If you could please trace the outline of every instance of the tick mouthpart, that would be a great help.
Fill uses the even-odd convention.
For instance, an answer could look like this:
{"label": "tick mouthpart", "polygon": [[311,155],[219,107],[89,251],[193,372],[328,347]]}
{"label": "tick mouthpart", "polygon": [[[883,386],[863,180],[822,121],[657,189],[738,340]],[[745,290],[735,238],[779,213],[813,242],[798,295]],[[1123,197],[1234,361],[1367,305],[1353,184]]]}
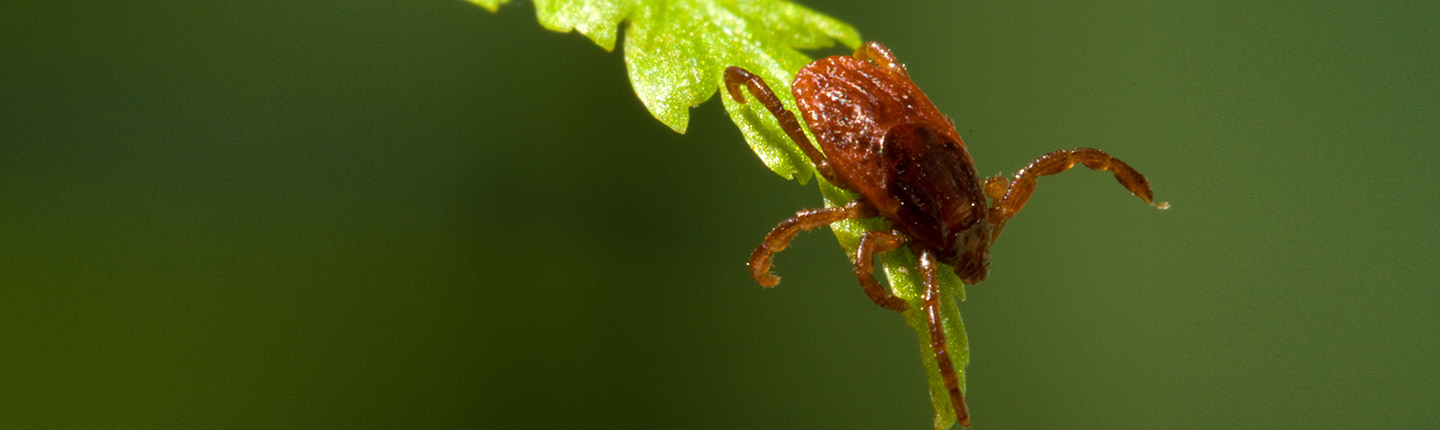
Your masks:
{"label": "tick mouthpart", "polygon": [[976,284],[984,280],[988,275],[988,255],[983,255],[979,252],[971,252],[962,257],[960,265],[955,267],[955,274],[960,277],[965,286],[970,286]]}

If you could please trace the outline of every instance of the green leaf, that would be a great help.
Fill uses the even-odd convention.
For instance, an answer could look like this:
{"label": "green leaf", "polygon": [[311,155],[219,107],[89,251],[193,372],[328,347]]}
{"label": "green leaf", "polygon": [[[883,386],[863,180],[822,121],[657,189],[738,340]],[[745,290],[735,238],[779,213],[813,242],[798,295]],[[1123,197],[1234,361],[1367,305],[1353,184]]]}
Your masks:
{"label": "green leaf", "polygon": [[[619,24],[628,22],[623,49],[630,80],[637,94],[652,115],[677,132],[685,132],[691,109],[719,92],[725,108],[757,156],[777,175],[804,183],[816,174],[813,166],[767,110],[747,94],[748,103],[737,103],[724,90],[723,70],[729,66],[740,66],[765,80],[788,110],[797,111],[790,89],[792,75],[812,59],[799,51],[830,47],[837,41],[853,49],[860,45],[859,35],[851,26],[798,5],[778,0],[534,0],[539,21],[547,29],[563,32],[576,31],[606,50],[614,50]],[[911,308],[902,315],[918,336],[924,368],[927,372],[937,428],[951,427],[956,421],[930,345],[926,317],[921,310],[924,285],[918,274],[916,257],[905,248],[880,255],[881,264],[895,294],[909,302]],[[942,316],[950,353],[963,389],[968,347],[956,301],[964,298],[963,284],[950,270],[941,270]],[[831,226],[844,250],[853,258],[860,236],[869,231],[887,228],[882,218],[839,222]],[[858,197],[818,179],[827,206],[840,206]],[[510,0],[468,0],[492,11]]]}
{"label": "green leaf", "polygon": [[[688,126],[689,110],[723,90],[723,70],[730,65],[740,66],[765,79],[788,108],[795,109],[789,83],[794,72],[812,60],[799,50],[832,47],[837,41],[853,48],[861,43],[858,34],[851,26],[795,4],[778,0],[534,0],[538,19],[545,28],[559,32],[578,31],[606,50],[614,49],[620,24],[628,21],[623,48],[631,82],[639,98],[654,117],[681,134]],[[786,137],[772,116],[758,103],[739,104],[723,96],[725,107],[752,149],[768,168],[785,178],[806,181],[815,171],[798,147]],[[468,0],[492,11],[510,0]]]}

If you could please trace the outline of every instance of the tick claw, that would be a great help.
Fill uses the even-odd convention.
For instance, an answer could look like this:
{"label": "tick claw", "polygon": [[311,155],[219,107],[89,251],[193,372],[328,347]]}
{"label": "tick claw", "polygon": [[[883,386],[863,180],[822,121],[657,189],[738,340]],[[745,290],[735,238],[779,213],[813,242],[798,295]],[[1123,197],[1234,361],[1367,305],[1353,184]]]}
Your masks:
{"label": "tick claw", "polygon": [[884,307],[891,310],[898,312],[903,312],[908,310],[908,303],[904,300],[897,297],[887,303]]}

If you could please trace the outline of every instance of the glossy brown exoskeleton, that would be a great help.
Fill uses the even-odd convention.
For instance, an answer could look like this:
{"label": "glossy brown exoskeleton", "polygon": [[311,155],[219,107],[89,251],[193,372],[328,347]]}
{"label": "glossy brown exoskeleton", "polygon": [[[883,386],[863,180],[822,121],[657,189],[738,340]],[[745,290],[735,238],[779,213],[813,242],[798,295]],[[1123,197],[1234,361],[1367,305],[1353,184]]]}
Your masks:
{"label": "glossy brown exoskeleton", "polygon": [[1110,170],[1122,185],[1146,202],[1164,210],[1168,204],[1153,202],[1149,182],[1133,168],[1097,149],[1058,150],[1041,156],[1016,174],[1012,180],[999,176],[981,180],[955,127],[911,81],[905,68],[884,45],[874,41],[866,43],[851,56],[833,56],[810,63],[798,72],[792,84],[793,94],[806,124],[819,142],[820,150],[810,143],[795,116],[782,105],[766,82],[740,67],[728,67],[724,74],[728,92],[738,103],[746,100],[738,87],[743,86],[776,117],[781,127],[812,162],[820,175],[836,186],[858,193],[862,197],[843,206],[802,211],[774,228],[750,257],[749,265],[753,278],[765,288],[777,285],[779,278],[769,273],[772,255],[784,249],[797,233],[847,219],[885,217],[890,230],[867,232],[860,240],[853,267],[866,294],[878,305],[894,311],[905,311],[909,304],[882,286],[873,276],[873,255],[908,245],[919,258],[919,267],[925,286],[922,302],[929,326],[930,342],[959,424],[969,426],[968,413],[949,354],[941,321],[936,263],[948,264],[966,285],[978,283],[988,275],[990,246],[999,235],[1004,224],[1022,208],[1034,190],[1037,177],[1062,172],[1079,163],[1095,170]]}

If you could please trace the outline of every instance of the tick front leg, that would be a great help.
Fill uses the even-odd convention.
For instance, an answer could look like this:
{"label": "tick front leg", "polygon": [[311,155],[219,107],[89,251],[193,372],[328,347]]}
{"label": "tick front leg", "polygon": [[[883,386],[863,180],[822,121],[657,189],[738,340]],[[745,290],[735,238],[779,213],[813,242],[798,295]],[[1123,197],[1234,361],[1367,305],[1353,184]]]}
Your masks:
{"label": "tick front leg", "polygon": [[[1021,210],[1036,188],[1036,180],[1039,176],[1052,175],[1068,170],[1078,163],[1097,171],[1111,171],[1118,182],[1144,201],[1159,209],[1168,209],[1169,204],[1165,202],[1154,202],[1151,187],[1144,176],[1120,160],[1112,157],[1103,151],[1092,148],[1079,148],[1074,150],[1059,150],[1048,153],[1033,161],[1017,173],[1001,197],[996,199],[988,215],[988,219],[993,227],[992,239],[998,237],[1005,222]],[[997,195],[992,189],[1003,183],[1001,178],[992,178],[986,182],[986,193],[993,198]]]}
{"label": "tick front leg", "polygon": [[783,221],[770,231],[752,254],[748,264],[753,278],[763,287],[772,287],[778,284],[780,278],[769,273],[772,263],[772,256],[777,253],[783,251],[799,232],[822,227],[841,220],[873,217],[877,215],[876,211],[869,205],[859,199],[844,206],[800,211],[796,216]]}
{"label": "tick front leg", "polygon": [[957,421],[961,426],[966,427],[970,425],[967,408],[963,394],[959,387],[958,376],[949,355],[948,346],[941,315],[940,292],[935,258],[929,250],[919,253],[919,268],[925,283],[923,303],[928,325],[931,347],[934,352],[941,376],[955,412]]}
{"label": "tick front leg", "polygon": [[852,56],[862,61],[869,60],[874,62],[896,77],[900,77],[909,80],[909,77],[904,65],[899,62],[891,51],[886,46],[879,42],[875,41],[868,41],[858,48]]}
{"label": "tick front leg", "polygon": [[782,129],[811,161],[821,175],[833,184],[844,187],[849,186],[839,181],[836,175],[821,151],[817,149],[805,134],[796,116],[786,108],[763,79],[740,67],[730,66],[725,71],[726,88],[731,97],[740,104],[745,104],[746,100],[739,90],[739,85],[744,85],[754,97],[762,103],[777,120]]}
{"label": "tick front leg", "polygon": [[857,253],[854,263],[854,272],[866,293],[874,303],[884,308],[899,312],[905,311],[908,307],[906,301],[895,296],[892,292],[881,285],[874,276],[873,256],[882,253],[896,249],[908,241],[900,232],[871,231],[863,235],[857,248]]}

